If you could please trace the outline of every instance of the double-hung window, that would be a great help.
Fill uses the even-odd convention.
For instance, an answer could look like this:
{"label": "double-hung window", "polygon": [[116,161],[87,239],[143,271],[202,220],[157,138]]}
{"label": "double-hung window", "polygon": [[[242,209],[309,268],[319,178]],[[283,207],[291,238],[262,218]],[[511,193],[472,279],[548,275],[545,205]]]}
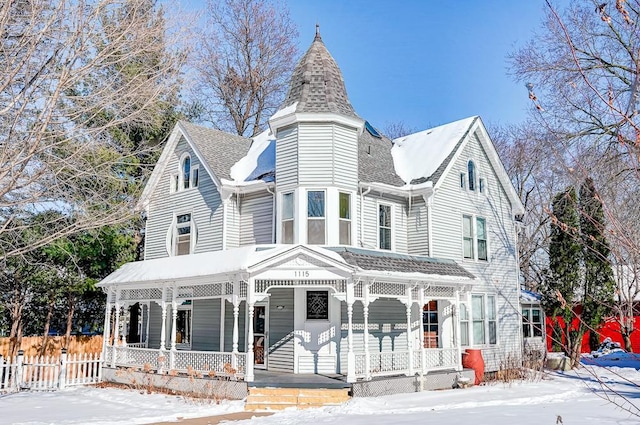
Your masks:
{"label": "double-hung window", "polygon": [[544,334],[542,332],[543,326],[543,322],[542,320],[543,316],[540,308],[536,307],[523,307],[522,311],[523,319],[523,335],[525,338],[536,337],[540,337]]}
{"label": "double-hung window", "polygon": [[351,197],[349,193],[339,192],[339,244],[344,245],[351,245]]}
{"label": "double-hung window", "polygon": [[307,204],[308,216],[307,225],[307,243],[312,244],[321,245],[326,243],[326,225],[325,202],[325,191],[308,191]]}
{"label": "double-hung window", "polygon": [[460,304],[460,344],[463,346],[469,346],[469,314],[468,309],[466,304]]}
{"label": "double-hung window", "polygon": [[392,210],[391,205],[379,204],[379,248],[385,250],[391,250],[392,248],[391,240],[392,236]]}
{"label": "double-hung window", "polygon": [[183,214],[176,217],[176,232],[175,255],[186,255],[191,253],[191,230],[192,226],[191,219],[191,214]]}
{"label": "double-hung window", "polygon": [[472,295],[472,316],[473,338],[474,344],[479,345],[491,344],[492,345],[497,343],[497,327],[496,304],[496,298],[492,295]]}
{"label": "double-hung window", "polygon": [[475,259],[484,261],[488,261],[488,253],[487,234],[486,219],[481,217],[476,217],[469,215],[463,215],[463,257],[466,259]]}
{"label": "double-hung window", "polygon": [[282,220],[281,235],[281,243],[288,244],[292,244],[294,241],[294,193],[292,192],[282,194],[282,215],[281,222]]}

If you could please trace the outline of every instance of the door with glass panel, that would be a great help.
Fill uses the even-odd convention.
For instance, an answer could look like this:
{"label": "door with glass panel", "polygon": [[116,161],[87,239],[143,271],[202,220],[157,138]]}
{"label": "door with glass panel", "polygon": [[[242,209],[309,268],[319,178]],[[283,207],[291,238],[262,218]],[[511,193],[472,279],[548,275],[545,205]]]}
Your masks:
{"label": "door with glass panel", "polygon": [[265,369],[267,362],[267,353],[265,349],[267,338],[267,331],[266,327],[268,310],[266,304],[258,304],[254,306],[253,329],[254,327],[254,363],[256,368]]}

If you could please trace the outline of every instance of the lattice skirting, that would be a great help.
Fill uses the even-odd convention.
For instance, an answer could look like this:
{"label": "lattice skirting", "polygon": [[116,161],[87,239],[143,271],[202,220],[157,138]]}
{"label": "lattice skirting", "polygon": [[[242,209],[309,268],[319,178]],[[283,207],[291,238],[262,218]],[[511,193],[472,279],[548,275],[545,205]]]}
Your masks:
{"label": "lattice skirting", "polygon": [[[416,392],[420,392],[420,376],[398,376],[396,377],[385,377],[375,378],[370,381],[355,382],[352,386],[352,393],[353,397],[368,397]],[[458,372],[452,371],[436,371],[428,374],[423,377],[423,390],[429,390],[450,389],[455,387]],[[475,375],[473,370],[464,370],[460,373],[463,377],[468,378],[473,382]]]}

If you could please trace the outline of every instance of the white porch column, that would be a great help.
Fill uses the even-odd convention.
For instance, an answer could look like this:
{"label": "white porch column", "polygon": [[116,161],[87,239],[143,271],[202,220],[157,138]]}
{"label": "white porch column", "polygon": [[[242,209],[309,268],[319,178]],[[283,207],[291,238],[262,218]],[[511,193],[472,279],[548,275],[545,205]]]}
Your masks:
{"label": "white porch column", "polygon": [[371,380],[371,366],[370,362],[369,341],[369,306],[370,302],[369,297],[369,282],[366,282],[363,286],[363,291],[364,303],[363,301],[364,330],[363,334],[364,340],[365,362],[365,380]]}
{"label": "white porch column", "polygon": [[172,321],[170,339],[169,367],[172,371],[175,367],[176,339],[177,331],[177,317],[178,307],[176,299],[176,290],[174,287],[171,305],[172,311]]}
{"label": "white porch column", "polygon": [[254,279],[250,277],[248,281],[247,294],[248,324],[247,325],[247,350],[245,362],[246,362],[245,367],[246,368],[245,375],[245,381],[250,382],[254,381],[254,307],[255,303],[254,284]]}
{"label": "white porch column", "polygon": [[107,300],[105,310],[105,316],[103,330],[103,352],[106,356],[106,349],[109,345],[110,336],[111,330],[111,316],[112,304],[109,302],[111,297],[111,289],[108,289],[107,296]]}
{"label": "white porch column", "polygon": [[[424,287],[422,284],[420,287],[419,303],[420,303],[419,315],[420,325],[420,339],[421,359],[421,365],[420,374],[423,375],[426,373],[426,353],[424,337],[424,310],[425,300],[424,291]],[[421,380],[421,392],[423,389],[423,380]]]}
{"label": "white porch column", "polygon": [[348,342],[347,365],[347,382],[351,383],[356,382],[355,365],[355,354],[353,350],[353,306],[355,298],[353,282],[350,278],[347,283],[347,291],[346,296],[348,323]]}
{"label": "white porch column", "polygon": [[129,323],[128,318],[128,313],[129,315],[128,309],[129,305],[125,303],[125,304],[122,305],[123,315],[123,320],[121,326],[122,326],[121,337],[121,346],[127,347],[127,324]]}
{"label": "white porch column", "polygon": [[120,309],[121,307],[118,298],[116,298],[115,307],[115,316],[114,333],[114,341],[113,345],[115,346],[119,345],[120,335],[120,331],[119,329],[120,325],[119,321],[120,317]]}
{"label": "white porch column", "polygon": [[166,351],[166,321],[167,315],[166,292],[166,288],[163,288],[162,293],[162,299],[161,303],[162,313],[161,329],[160,342],[160,351]]}
{"label": "white porch column", "polygon": [[413,356],[414,347],[413,340],[411,332],[411,320],[412,300],[412,296],[411,292],[412,290],[411,286],[407,285],[406,290],[406,294],[407,298],[406,303],[407,333],[406,331],[407,342],[407,346],[409,354],[408,359],[408,376],[414,375]]}
{"label": "white porch column", "polygon": [[[146,326],[144,342],[145,343],[145,347],[148,348],[149,335],[150,321],[150,308],[151,302],[147,302],[146,305]],[[144,309],[143,311],[143,321],[145,316],[144,313]]]}
{"label": "white porch column", "polygon": [[239,304],[240,306],[239,289],[240,283],[238,279],[233,282],[233,293],[232,297],[233,309],[233,316],[234,320],[233,324],[232,345],[232,367],[237,370],[237,358],[239,342]]}
{"label": "white porch column", "polygon": [[458,371],[463,371],[462,362],[462,357],[461,334],[460,313],[459,290],[456,289],[454,293],[455,299],[455,314],[454,318],[455,328],[455,343],[458,351],[457,360]]}

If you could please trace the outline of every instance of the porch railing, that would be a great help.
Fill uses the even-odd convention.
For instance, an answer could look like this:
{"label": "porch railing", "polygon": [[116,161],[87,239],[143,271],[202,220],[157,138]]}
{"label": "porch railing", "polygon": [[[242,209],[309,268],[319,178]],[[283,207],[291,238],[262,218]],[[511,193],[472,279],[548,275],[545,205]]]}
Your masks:
{"label": "porch railing", "polygon": [[233,353],[229,352],[166,350],[133,347],[129,346],[108,346],[106,350],[106,363],[111,366],[128,367],[138,367],[145,370],[166,371],[175,370],[179,372],[195,371],[202,375],[233,376],[240,378],[245,376],[246,368],[246,353]]}
{"label": "porch railing", "polygon": [[355,353],[355,375],[359,378],[370,376],[372,377],[379,376],[405,374],[409,374],[409,356],[412,356],[414,372],[434,370],[457,368],[458,364],[458,350],[455,348],[439,348],[437,349],[426,349],[424,359],[424,368],[422,362],[422,350],[387,352],[373,352],[369,353],[369,358],[370,370],[368,374],[366,368],[366,353],[361,352]]}

